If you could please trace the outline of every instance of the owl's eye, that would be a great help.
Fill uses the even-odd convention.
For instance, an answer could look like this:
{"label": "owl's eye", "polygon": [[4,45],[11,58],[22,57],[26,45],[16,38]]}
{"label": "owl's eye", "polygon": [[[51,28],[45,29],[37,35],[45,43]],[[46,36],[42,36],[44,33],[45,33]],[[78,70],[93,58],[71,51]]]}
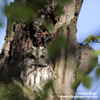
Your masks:
{"label": "owl's eye", "polygon": [[31,54],[30,58],[36,60],[36,56],[32,55]]}
{"label": "owl's eye", "polygon": [[40,58],[45,58],[45,56],[43,55],[41,55]]}

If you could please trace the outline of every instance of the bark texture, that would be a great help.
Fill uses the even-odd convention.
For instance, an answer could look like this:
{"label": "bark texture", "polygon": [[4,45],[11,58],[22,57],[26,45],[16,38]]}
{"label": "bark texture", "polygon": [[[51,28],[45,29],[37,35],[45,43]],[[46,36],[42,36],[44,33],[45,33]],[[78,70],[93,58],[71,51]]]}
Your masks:
{"label": "bark texture", "polygon": [[[54,74],[53,74],[49,77],[53,77],[56,75],[57,78],[54,83],[54,88],[56,96],[54,98],[51,93],[52,96],[50,96],[50,100],[72,100],[72,98],[62,98],[59,96],[67,96],[74,95],[75,91],[72,89],[72,85],[76,78],[79,73],[88,73],[90,68],[91,68],[90,63],[93,60],[97,61],[97,57],[92,56],[92,53],[93,49],[87,45],[85,46],[81,44],[78,44],[76,37],[77,28],[76,30],[76,28],[77,20],[82,3],[82,0],[72,0],[72,2],[65,5],[64,10],[65,10],[65,14],[61,16],[59,21],[55,24],[55,29],[52,33],[54,34],[61,27],[63,28],[63,33],[67,39],[67,50],[62,50],[62,53],[60,59],[57,59],[55,62],[55,68],[54,70],[50,69]],[[26,24],[23,22],[17,22],[19,23],[13,22],[13,23],[8,20],[7,29],[5,40],[5,43],[3,47],[2,52],[0,55],[0,80],[1,80],[7,77],[20,77],[22,71],[28,69],[30,65],[32,69],[36,68],[34,66],[40,67],[36,69],[36,71],[41,70],[42,73],[43,68],[47,67],[48,65],[51,67],[54,65],[49,62],[44,62],[43,63],[44,59],[41,60],[39,57],[42,49],[40,49],[40,48],[35,50],[33,47],[34,47],[34,43],[35,39],[33,34],[34,32],[33,25],[32,23],[28,24]],[[38,57],[36,58],[39,58],[39,60],[34,61],[34,55]],[[42,67],[42,69],[38,69],[41,67]],[[29,85],[29,81],[28,79],[28,83]],[[27,64],[24,63],[27,62]],[[47,75],[49,73],[48,71]],[[49,70],[44,70],[47,71]],[[26,79],[27,80],[28,76]]]}

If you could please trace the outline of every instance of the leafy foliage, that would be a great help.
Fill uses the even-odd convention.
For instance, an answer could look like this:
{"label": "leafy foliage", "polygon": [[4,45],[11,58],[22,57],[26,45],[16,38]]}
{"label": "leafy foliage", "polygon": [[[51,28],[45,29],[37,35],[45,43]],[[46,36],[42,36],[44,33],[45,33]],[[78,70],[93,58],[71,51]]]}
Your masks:
{"label": "leafy foliage", "polygon": [[[23,20],[27,21],[35,19],[38,15],[39,10],[43,8],[44,8],[45,5],[52,2],[52,0],[26,0],[27,3],[26,3],[22,0],[15,0],[15,2],[10,4],[10,5],[9,7],[6,3],[5,10],[4,11],[7,17],[8,18],[10,18],[8,19],[15,21],[13,20],[17,21],[15,20],[19,21],[17,20]],[[63,9],[66,2],[67,4],[67,2],[71,0],[55,0],[56,3],[57,1],[57,9],[55,10],[55,14],[58,15],[60,15],[64,13]]]}
{"label": "leafy foliage", "polygon": [[[22,4],[21,0],[19,0],[19,3],[18,1],[14,3],[10,3],[12,4],[10,6],[6,5],[5,10],[4,10],[7,17],[9,19],[12,21],[18,20],[31,21],[37,17],[38,15],[38,13],[39,9],[43,8],[48,2],[51,2],[51,0],[28,0],[28,3],[25,4],[25,3]],[[13,85],[8,87],[7,85],[5,88],[4,88],[2,93],[1,94],[0,99],[2,100],[29,100],[29,98],[24,96],[23,93],[22,88],[20,86],[13,84]],[[52,62],[53,61],[58,58],[59,58],[61,53],[62,49],[66,49],[67,46],[66,39],[63,35],[59,35],[56,40],[52,43],[48,45],[48,52],[49,58]],[[80,75],[76,78],[76,81],[73,86],[75,90],[77,87],[80,83],[80,82],[84,82],[82,83],[88,88],[90,88],[91,78],[90,78],[85,75],[82,74]],[[53,87],[53,86],[52,82],[48,82],[45,86],[44,85],[43,92],[40,92],[39,95],[36,96],[35,100],[46,100],[48,96],[48,93],[49,89]],[[71,0],[56,0],[57,4],[57,5],[54,11],[54,15],[57,16],[61,16],[59,15],[64,14],[64,12],[63,8],[67,1],[68,2]],[[50,21],[51,20],[47,20],[44,22],[44,26],[48,31],[52,31],[52,30],[54,27],[53,23],[52,25]],[[98,36],[91,36],[93,35],[90,36],[85,40],[86,44],[89,44],[91,40],[94,40],[99,43],[98,38],[100,41],[100,37]],[[100,73],[100,69],[97,70],[97,74],[99,77]],[[99,51],[94,54],[97,54],[95,55],[100,54],[100,51]],[[17,97],[16,95],[17,93]],[[23,99],[22,98],[23,96]]]}
{"label": "leafy foliage", "polygon": [[49,21],[51,20],[45,20],[44,24],[44,28],[45,28],[49,31],[51,32],[54,28],[54,25]]}
{"label": "leafy foliage", "polygon": [[64,6],[67,2],[71,2],[71,0],[57,0],[55,1],[59,4],[57,5],[63,5]]}
{"label": "leafy foliage", "polygon": [[[51,0],[28,0],[26,1],[28,6],[29,6],[33,9],[38,12],[38,9],[39,11],[42,7],[43,9],[46,4],[51,2]],[[22,0],[20,0],[20,1],[21,1]]]}
{"label": "leafy foliage", "polygon": [[55,16],[59,16],[63,14],[64,14],[64,6],[66,3],[70,3],[72,1],[70,0],[56,0],[57,4],[56,9],[55,7],[54,14]]}
{"label": "leafy foliage", "polygon": [[94,51],[93,54],[94,55],[100,55],[100,50],[96,50],[98,51]]}
{"label": "leafy foliage", "polygon": [[53,83],[54,82],[50,81],[48,82],[47,82],[43,88],[43,91],[39,91],[41,92],[37,95],[36,94],[35,100],[47,100],[47,99],[49,96],[49,91],[50,89],[53,90]]}
{"label": "leafy foliage", "polygon": [[80,83],[82,82],[84,86],[86,86],[89,90],[90,88],[90,86],[92,79],[84,74],[79,74],[81,75],[77,75],[79,76],[77,77],[75,82],[72,87],[74,87],[72,88],[76,90]]}
{"label": "leafy foliage", "polygon": [[[5,8],[5,10],[4,10],[7,17],[9,19],[12,21],[16,20],[14,21],[19,20],[23,20],[28,21],[32,19],[33,14],[34,10],[29,7],[24,5],[20,5],[19,3],[18,7],[15,3],[11,3],[10,6],[6,5]],[[35,12],[34,15],[35,17]]]}
{"label": "leafy foliage", "polygon": [[22,88],[17,84],[13,83],[8,83],[10,84],[0,84],[0,100],[29,100],[29,98],[28,97],[24,95]]}
{"label": "leafy foliage", "polygon": [[100,64],[97,64],[97,66],[96,73],[98,79],[100,76]]}
{"label": "leafy foliage", "polygon": [[100,75],[100,69],[99,67],[96,71],[96,74],[98,78]]}
{"label": "leafy foliage", "polygon": [[91,60],[89,65],[90,67],[88,73],[89,73],[93,70],[96,65],[97,67],[98,61],[98,59],[94,59],[92,60]]}
{"label": "leafy foliage", "polygon": [[91,40],[94,42],[100,43],[98,40],[99,39],[100,41],[100,36],[96,36],[90,35],[89,37],[88,35],[88,39],[87,37],[84,42],[86,42],[86,44],[89,44]]}
{"label": "leafy foliage", "polygon": [[47,48],[48,50],[48,55],[50,60],[53,61],[56,59],[60,57],[62,49],[66,49],[67,45],[67,43],[66,39],[63,35],[59,35],[53,43],[49,44]]}
{"label": "leafy foliage", "polygon": [[63,6],[57,6],[54,11],[54,15],[57,16],[63,15],[64,13]]}
{"label": "leafy foliage", "polygon": [[0,83],[0,100],[47,100],[47,99],[49,95],[49,91],[50,89],[53,90],[53,81],[51,81],[51,80],[47,82],[43,88],[43,91],[37,92],[39,93],[34,93],[31,87],[29,86],[24,85],[22,81],[15,80],[14,79],[12,83],[12,81],[9,83],[4,84],[6,83]]}

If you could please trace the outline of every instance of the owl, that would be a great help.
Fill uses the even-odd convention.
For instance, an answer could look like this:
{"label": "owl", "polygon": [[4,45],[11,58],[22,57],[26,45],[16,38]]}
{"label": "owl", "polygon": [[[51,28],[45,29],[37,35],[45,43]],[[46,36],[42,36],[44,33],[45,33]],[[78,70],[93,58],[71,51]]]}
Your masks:
{"label": "owl", "polygon": [[46,82],[50,80],[54,80],[56,79],[56,75],[54,74],[53,69],[51,65],[51,63],[47,62],[47,52],[46,48],[42,47],[37,47],[39,48],[33,47],[31,48],[28,49],[30,50],[27,50],[26,56],[23,63],[23,69],[21,73],[21,77],[25,84],[27,85],[31,85],[34,91],[38,92],[38,91],[42,90],[42,89]]}

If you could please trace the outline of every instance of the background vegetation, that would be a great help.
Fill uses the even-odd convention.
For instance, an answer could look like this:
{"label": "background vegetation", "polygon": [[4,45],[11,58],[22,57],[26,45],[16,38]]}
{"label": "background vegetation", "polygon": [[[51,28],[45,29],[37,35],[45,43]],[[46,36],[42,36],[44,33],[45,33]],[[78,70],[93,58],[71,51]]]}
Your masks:
{"label": "background vegetation", "polygon": [[[10,6],[7,5],[6,0],[5,3],[5,7],[4,11],[7,17],[10,21],[24,21],[29,23],[30,21],[34,21],[35,18],[39,16],[39,11],[42,7],[43,9],[45,5],[52,2],[51,0],[28,0],[28,3],[26,3],[21,0],[16,0],[15,2],[10,4]],[[34,100],[46,100],[48,96],[48,91],[50,88],[53,89],[53,82],[51,81],[46,84],[43,89],[44,92],[40,92],[40,93],[41,94],[37,95],[31,91],[30,87],[23,86],[25,85],[22,82],[18,81],[12,81],[9,83],[5,83],[7,84],[1,83],[0,84],[0,99],[3,100],[31,100],[34,95],[35,94],[36,96]],[[62,48],[65,49],[67,48],[67,45],[66,38],[60,34],[59,35],[56,39],[53,44],[49,44],[48,47],[48,51],[50,60],[54,61],[56,59],[60,56]],[[73,85],[73,87],[75,90],[80,83],[81,82],[88,88],[90,88],[90,86],[92,79],[85,75],[86,74],[81,74],[76,78],[76,82]],[[57,3],[57,5],[54,10],[53,14],[54,18],[55,16],[59,16],[63,14],[64,14],[63,8],[65,4],[71,2],[70,0],[54,0],[55,3]],[[52,30],[54,26],[55,25],[48,24],[50,23],[47,19],[44,24],[44,25],[47,29],[48,30]],[[94,36],[90,37],[84,41],[88,44],[93,38],[98,42],[99,37],[92,37]],[[100,74],[100,65],[98,65],[97,74],[97,78]],[[97,51],[92,54],[96,55],[100,54],[100,51]],[[55,51],[52,51],[52,48],[55,48]],[[25,88],[27,92],[26,94],[25,90]],[[2,25],[1,22],[0,25]],[[32,95],[29,95],[30,94]]]}

